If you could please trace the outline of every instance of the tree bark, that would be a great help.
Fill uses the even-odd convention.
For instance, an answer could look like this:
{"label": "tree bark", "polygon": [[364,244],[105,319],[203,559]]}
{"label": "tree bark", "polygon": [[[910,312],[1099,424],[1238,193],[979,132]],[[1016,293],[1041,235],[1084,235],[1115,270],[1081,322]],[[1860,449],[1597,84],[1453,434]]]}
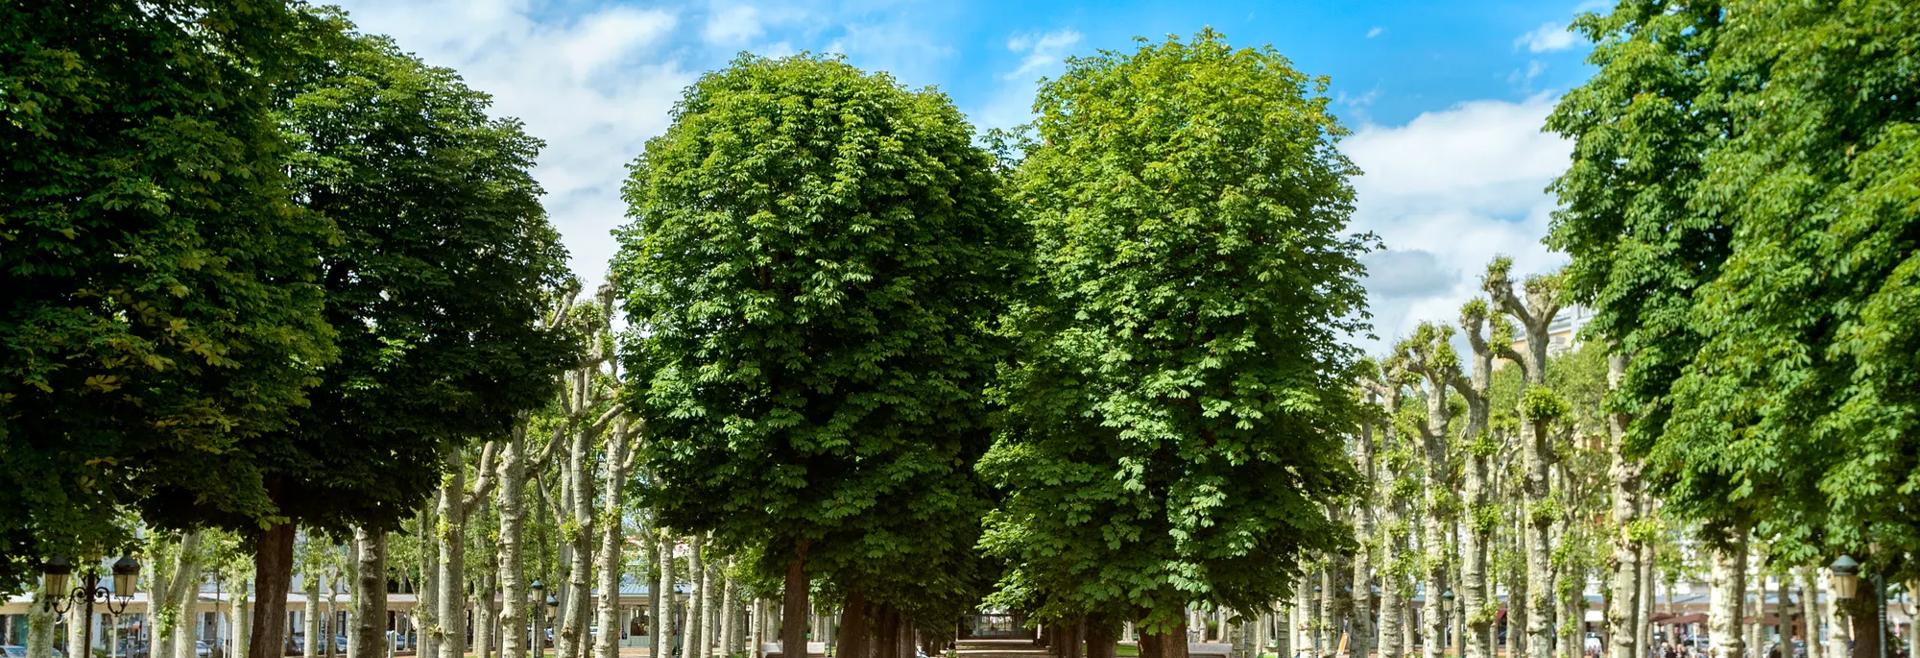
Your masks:
{"label": "tree bark", "polygon": [[387,533],[380,531],[372,531],[360,526],[353,532],[357,564],[355,588],[353,599],[353,632],[349,639],[349,658],[382,658],[386,655],[387,599],[386,556]]}
{"label": "tree bark", "polygon": [[609,435],[605,448],[606,482],[603,491],[605,500],[599,523],[599,589],[601,593],[597,610],[599,634],[594,641],[595,658],[618,658],[621,631],[619,595],[619,587],[625,564],[623,549],[624,534],[622,520],[626,507],[625,493],[628,468],[632,458],[630,444],[632,437],[623,418]]}
{"label": "tree bark", "polygon": [[1877,658],[1881,655],[1881,642],[1885,641],[1881,626],[1881,621],[1876,582],[1867,574],[1863,573],[1859,576],[1860,580],[1857,596],[1845,602],[1851,624],[1850,634],[1853,641],[1852,658]]}
{"label": "tree bark", "polygon": [[502,596],[500,616],[501,634],[501,658],[526,658],[530,636],[527,603],[528,593],[524,577],[523,546],[526,501],[527,453],[525,423],[517,424],[502,450],[499,466],[497,500],[499,519],[498,575]]}
{"label": "tree bark", "polygon": [[726,575],[726,569],[717,567],[716,571],[721,579],[719,615],[720,642],[718,654],[721,658],[734,658],[738,650],[737,634],[739,629],[736,586],[734,580]]}
{"label": "tree bark", "polygon": [[1747,555],[1744,533],[1737,533],[1726,548],[1709,548],[1712,575],[1709,621],[1712,658],[1744,658],[1745,640],[1741,628],[1744,616],[1744,607]]}
{"label": "tree bark", "polygon": [[[1639,464],[1627,456],[1625,443],[1626,415],[1609,413],[1611,495],[1612,501],[1612,552],[1607,615],[1609,657],[1614,658],[1644,658],[1639,644],[1641,573],[1640,562],[1643,544],[1636,535],[1639,507]],[[1608,381],[1610,389],[1617,389],[1624,372],[1625,358],[1616,352],[1608,358]]]}
{"label": "tree bark", "polygon": [[249,658],[281,658],[285,639],[286,621],[285,605],[292,573],[294,528],[291,523],[281,523],[256,532],[254,537],[255,551],[255,581],[253,631],[248,651]]}
{"label": "tree bark", "polygon": [[1089,621],[1086,630],[1086,645],[1085,658],[1117,658],[1117,639],[1113,623]]}
{"label": "tree bark", "polygon": [[806,628],[809,606],[809,582],[805,568],[806,557],[810,546],[808,541],[803,539],[796,543],[793,556],[789,558],[784,580],[781,638],[783,655],[787,658],[804,657],[808,655],[806,649]]}
{"label": "tree bark", "polygon": [[1815,582],[1815,569],[1808,567],[1800,567],[1794,571],[1798,577],[1805,625],[1805,637],[1807,648],[1807,658],[1825,658],[1826,648],[1822,641],[1820,629],[1826,618],[1821,604],[1817,598],[1820,591]]}
{"label": "tree bark", "polygon": [[[594,462],[592,453],[593,433],[581,428],[572,432],[564,470],[567,481],[562,500],[573,526],[562,533],[569,547],[566,587],[562,590],[566,600],[560,612],[562,616],[556,644],[556,655],[562,658],[581,658],[581,650],[586,641],[585,636],[595,532],[595,522],[592,505],[594,494],[591,473]],[[576,376],[578,380],[574,390],[578,399],[573,408],[583,409],[587,407],[591,373],[583,369]]]}
{"label": "tree bark", "polygon": [[691,551],[689,563],[689,578],[693,587],[690,597],[686,637],[688,642],[687,658],[707,658],[707,648],[709,644],[707,636],[706,612],[710,602],[709,589],[709,575],[705,567],[703,559],[704,537],[697,534],[691,539]]}
{"label": "tree bark", "polygon": [[[416,604],[410,615],[418,632],[416,655],[422,658],[438,658],[441,624],[437,614],[439,585],[438,551],[430,547],[421,547],[419,554],[419,573],[416,591]],[[415,537],[437,538],[435,509],[422,509],[416,518],[418,525]]]}
{"label": "tree bark", "polygon": [[1821,589],[1827,601],[1825,608],[1827,613],[1828,641],[1827,658],[1851,658],[1852,652],[1853,628],[1847,606],[1838,599],[1831,578],[1831,571],[1825,568],[1818,568],[1818,577]]}
{"label": "tree bark", "polygon": [[438,545],[436,589],[434,599],[439,658],[462,658],[465,654],[467,641],[465,570],[465,524],[466,510],[464,504],[466,485],[464,449],[456,447],[446,453],[444,474],[435,512],[438,521],[434,526],[434,537]]}
{"label": "tree bark", "polygon": [[1140,642],[1141,658],[1189,658],[1189,645],[1187,641],[1187,627],[1184,622],[1172,628],[1165,629],[1161,632],[1142,632]]}
{"label": "tree bark", "polygon": [[671,584],[663,582],[665,574],[669,570],[663,563],[671,560],[670,546],[664,547],[658,533],[650,528],[645,534],[650,575],[648,633],[649,657],[654,658],[664,658],[663,647],[670,651],[670,645],[662,642],[668,628],[663,601],[671,598]]}
{"label": "tree bark", "polygon": [[249,598],[244,587],[236,586],[232,596],[233,602],[229,609],[231,630],[231,644],[234,652],[248,645],[250,625],[249,620],[252,607],[249,603]]}
{"label": "tree bark", "polygon": [[[1357,501],[1354,507],[1354,533],[1361,543],[1352,556],[1352,655],[1364,658],[1370,654],[1373,637],[1373,614],[1371,600],[1371,585],[1372,555],[1379,541],[1372,539],[1373,509],[1381,497],[1377,493]],[[1356,437],[1356,464],[1360,469],[1363,480],[1377,483],[1374,451],[1373,428],[1370,423],[1363,423]]]}
{"label": "tree bark", "polygon": [[[304,552],[303,579],[305,603],[302,612],[303,621],[302,656],[306,658],[318,658],[321,635],[319,604],[323,581],[317,545],[318,538],[310,533],[307,538]],[[190,658],[191,654],[183,657],[176,653],[176,658]]]}

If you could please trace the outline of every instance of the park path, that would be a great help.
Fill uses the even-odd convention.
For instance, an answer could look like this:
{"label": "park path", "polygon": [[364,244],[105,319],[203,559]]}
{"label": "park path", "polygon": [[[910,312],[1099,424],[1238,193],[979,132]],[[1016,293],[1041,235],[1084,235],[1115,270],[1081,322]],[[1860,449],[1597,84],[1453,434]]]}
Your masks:
{"label": "park path", "polygon": [[957,641],[956,650],[959,658],[1048,658],[1049,654],[1045,648],[1036,646],[1031,639],[966,639]]}

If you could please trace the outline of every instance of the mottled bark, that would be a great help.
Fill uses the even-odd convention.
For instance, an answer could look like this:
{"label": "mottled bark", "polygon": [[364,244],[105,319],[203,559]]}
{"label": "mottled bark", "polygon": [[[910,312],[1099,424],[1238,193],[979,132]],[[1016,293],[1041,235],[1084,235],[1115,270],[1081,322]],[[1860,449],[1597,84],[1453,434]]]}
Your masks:
{"label": "mottled bark", "polygon": [[[438,563],[439,552],[431,547],[421,547],[419,554],[419,571],[416,592],[416,604],[410,615],[418,631],[416,654],[422,658],[439,658],[440,623],[438,617],[439,570]],[[437,538],[437,519],[434,508],[422,509],[416,517],[417,528],[415,537]]]}
{"label": "mottled bark", "polygon": [[663,602],[671,598],[671,585],[662,581],[669,570],[663,563],[671,560],[671,545],[664,545],[657,532],[650,529],[644,534],[650,575],[648,625],[648,641],[649,657],[664,658],[663,649],[670,650],[670,645],[663,643],[662,638],[666,635],[668,627]]}
{"label": "mottled bark", "polygon": [[1712,579],[1709,618],[1712,658],[1744,658],[1746,642],[1741,628],[1745,612],[1745,602],[1747,555],[1744,533],[1733,536],[1726,547],[1708,548]]}
{"label": "mottled bark", "polygon": [[595,658],[618,658],[620,626],[619,584],[624,568],[622,519],[626,508],[625,483],[634,458],[632,446],[634,442],[632,428],[626,419],[619,420],[607,439],[605,448],[606,480],[603,490],[603,507],[599,521],[598,569],[600,597],[597,610],[599,634],[595,639],[594,654]]}
{"label": "mottled bark", "polygon": [[1794,571],[1798,577],[1805,625],[1807,658],[1825,658],[1827,653],[1826,648],[1822,641],[1820,629],[1826,618],[1823,607],[1817,597],[1820,590],[1815,581],[1815,569],[1807,567],[1800,567]]}
{"label": "mottled bark", "polygon": [[[303,578],[305,605],[302,611],[303,628],[302,647],[302,657],[318,657],[321,639],[321,617],[319,604],[324,583],[324,574],[317,545],[319,537],[309,534],[306,541]],[[191,653],[184,657],[176,653],[176,658],[191,658]]]}
{"label": "mottled bark", "polygon": [[[1609,657],[1614,658],[1642,658],[1643,648],[1639,646],[1641,575],[1641,557],[1644,543],[1636,536],[1640,499],[1640,464],[1626,454],[1625,431],[1628,420],[1624,413],[1610,413],[1609,417],[1612,524],[1612,551],[1607,603],[1607,633]],[[1608,383],[1610,389],[1617,389],[1624,374],[1625,356],[1615,353],[1608,358]]]}
{"label": "mottled bark", "polygon": [[466,652],[465,523],[467,512],[464,502],[466,492],[465,451],[457,448],[447,452],[435,514],[438,519],[433,536],[438,547],[435,605],[435,616],[439,622],[435,629],[439,658],[462,658]]}
{"label": "mottled bark", "polygon": [[692,538],[689,565],[689,579],[692,583],[693,589],[691,593],[686,635],[688,644],[685,656],[689,658],[707,658],[707,648],[710,643],[707,636],[706,612],[710,604],[709,574],[704,564],[703,557],[704,539],[702,535],[696,535]]}
{"label": "mottled bark", "polygon": [[387,593],[386,563],[387,535],[384,531],[370,531],[362,526],[354,530],[354,546],[357,564],[353,598],[353,632],[349,637],[348,658],[382,658],[386,655]]}
{"label": "mottled bark", "polygon": [[246,589],[242,586],[236,586],[232,594],[232,603],[227,610],[230,616],[231,636],[230,641],[234,652],[248,645],[250,626],[249,620],[252,608]]}
{"label": "mottled bark", "polygon": [[1360,546],[1352,556],[1352,596],[1351,655],[1363,657],[1370,655],[1373,638],[1374,619],[1371,601],[1372,555],[1379,548],[1377,540],[1372,537],[1373,509],[1381,498],[1375,465],[1374,429],[1370,423],[1363,423],[1355,439],[1355,461],[1360,470],[1363,481],[1373,483],[1375,490],[1371,495],[1356,502],[1353,509],[1355,537],[1360,540]]}
{"label": "mottled bark", "polygon": [[737,587],[734,579],[726,576],[726,569],[718,568],[723,585],[719,588],[720,601],[719,612],[720,626],[720,640],[719,655],[723,658],[733,658],[739,650],[739,610],[737,602]]}

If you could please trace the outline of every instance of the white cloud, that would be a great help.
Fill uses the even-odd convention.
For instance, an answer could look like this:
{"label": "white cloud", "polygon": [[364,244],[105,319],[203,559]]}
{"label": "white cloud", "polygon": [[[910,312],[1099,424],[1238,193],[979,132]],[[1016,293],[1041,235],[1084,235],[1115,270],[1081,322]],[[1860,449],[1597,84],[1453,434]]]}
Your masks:
{"label": "white cloud", "polygon": [[1513,256],[1517,274],[1547,272],[1564,264],[1564,257],[1549,252],[1541,243],[1555,201],[1543,188],[1567,166],[1570,144],[1540,130],[1556,99],[1540,95],[1520,102],[1477,101],[1422,115],[1400,126],[1362,125],[1340,148],[1365,172],[1354,182],[1357,198],[1354,228],[1379,234],[1387,250],[1367,256],[1369,296],[1378,341],[1357,341],[1375,354],[1423,321],[1455,322],[1460,305],[1478,294],[1479,277],[1487,262],[1497,255]]}
{"label": "white cloud", "polygon": [[1552,52],[1567,49],[1574,45],[1576,35],[1570,31],[1566,25],[1553,22],[1547,22],[1517,38],[1514,43],[1516,47],[1525,47],[1529,52],[1536,53]]}
{"label": "white cloud", "polygon": [[1064,29],[1039,35],[1026,34],[1013,37],[1007,43],[1008,50],[1026,55],[1019,66],[1002,77],[1009,80],[1027,78],[1053,67],[1061,62],[1069,49],[1078,44],[1082,37],[1078,31]]}
{"label": "white cloud", "polygon": [[703,38],[710,43],[729,46],[742,44],[761,35],[764,31],[761,13],[756,7],[749,5],[735,5],[717,8],[709,14],[708,19],[702,31]]}
{"label": "white cloud", "polygon": [[1374,26],[1367,31],[1366,38],[1371,39],[1375,38],[1381,35],[1385,32],[1385,28],[1378,26]]}
{"label": "white cloud", "polygon": [[667,10],[613,6],[581,17],[539,18],[528,0],[421,0],[415,1],[347,0],[344,4],[363,31],[387,34],[429,63],[458,70],[470,86],[494,95],[493,115],[523,119],[530,134],[547,141],[534,173],[547,191],[544,204],[570,250],[572,270],[590,282],[599,280],[616,248],[607,231],[624,222],[625,204],[618,196],[627,163],[640,153],[646,139],[665,130],[671,106],[694,76],[665,45],[679,17]]}

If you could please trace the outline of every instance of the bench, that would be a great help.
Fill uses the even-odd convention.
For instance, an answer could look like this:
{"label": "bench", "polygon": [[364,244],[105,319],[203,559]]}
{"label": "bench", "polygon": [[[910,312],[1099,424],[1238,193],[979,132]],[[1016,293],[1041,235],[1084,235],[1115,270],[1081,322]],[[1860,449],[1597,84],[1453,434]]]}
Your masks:
{"label": "bench", "polygon": [[1228,643],[1189,643],[1189,658],[1211,657],[1218,658],[1232,658],[1232,645]]}

